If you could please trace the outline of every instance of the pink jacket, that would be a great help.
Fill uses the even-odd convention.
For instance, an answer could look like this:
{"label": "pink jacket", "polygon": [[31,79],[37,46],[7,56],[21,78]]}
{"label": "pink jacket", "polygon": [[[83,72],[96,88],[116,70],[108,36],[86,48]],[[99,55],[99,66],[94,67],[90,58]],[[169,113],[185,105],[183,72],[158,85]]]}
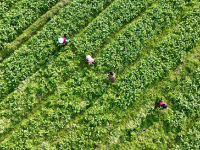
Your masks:
{"label": "pink jacket", "polygon": [[166,108],[165,109],[168,107],[166,103],[161,101],[161,103],[160,101],[158,105],[159,109],[161,107],[165,108],[161,105],[165,104]]}
{"label": "pink jacket", "polygon": [[89,55],[86,56],[86,57],[88,64],[90,64],[96,61]]}

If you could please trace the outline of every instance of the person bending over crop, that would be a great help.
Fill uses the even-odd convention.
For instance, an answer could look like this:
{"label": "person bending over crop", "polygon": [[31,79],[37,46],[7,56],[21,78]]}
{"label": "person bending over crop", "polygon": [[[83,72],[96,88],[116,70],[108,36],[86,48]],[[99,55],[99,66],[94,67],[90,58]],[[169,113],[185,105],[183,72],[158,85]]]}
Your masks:
{"label": "person bending over crop", "polygon": [[95,59],[94,59],[89,55],[87,55],[86,58],[88,64],[92,64],[90,63],[94,64],[95,63]]}
{"label": "person bending over crop", "polygon": [[159,102],[158,106],[160,110],[160,107],[163,107],[165,109],[168,107],[166,103],[162,101],[160,102]]}
{"label": "person bending over crop", "polygon": [[62,45],[66,45],[66,43],[68,43],[72,40],[68,39],[67,39],[63,37],[64,38],[58,38],[58,43],[59,45],[57,46]]}
{"label": "person bending over crop", "polygon": [[115,82],[116,78],[115,73],[110,71],[109,70],[109,74],[106,75],[112,83]]}

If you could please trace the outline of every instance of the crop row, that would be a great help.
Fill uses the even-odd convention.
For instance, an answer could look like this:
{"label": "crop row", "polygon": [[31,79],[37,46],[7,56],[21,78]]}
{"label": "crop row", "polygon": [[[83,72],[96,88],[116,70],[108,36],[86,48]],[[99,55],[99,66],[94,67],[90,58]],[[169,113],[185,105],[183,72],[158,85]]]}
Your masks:
{"label": "crop row", "polygon": [[[89,72],[88,79],[93,80],[91,81],[96,80],[96,81],[89,83],[87,82],[87,78],[82,79],[81,77],[80,79],[78,74],[73,76],[74,80],[76,79],[76,81],[74,82],[82,83],[82,85],[79,89],[79,87],[75,87],[77,88],[73,90],[73,95],[77,95],[78,96],[70,99],[74,100],[78,99],[80,100],[76,102],[81,102],[79,103],[81,104],[77,106],[77,103],[75,104],[73,104],[73,102],[70,103],[69,110],[65,110],[66,106],[68,106],[68,102],[65,96],[70,96],[68,93],[72,93],[72,92],[69,92],[67,89],[63,89],[64,91],[67,90],[62,96],[58,97],[60,93],[58,91],[58,95],[57,95],[51,100],[52,104],[54,100],[56,103],[60,97],[60,100],[62,97],[63,101],[59,101],[59,103],[63,103],[61,107],[60,105],[56,107],[58,108],[60,106],[61,108],[63,107],[62,111],[55,112],[55,117],[57,116],[57,117],[61,116],[62,117],[69,117],[69,116],[58,114],[61,113],[63,110],[63,114],[67,114],[67,111],[74,111],[78,113],[79,113],[81,108],[85,109],[85,107],[84,105],[88,103],[82,102],[81,101],[80,99],[82,99],[87,96],[90,100],[94,100],[95,102],[95,98],[92,98],[96,95],[100,92],[104,92],[107,87],[106,85],[98,92],[90,89],[99,89],[100,85],[102,85],[98,78],[95,78],[95,73],[93,72]],[[56,124],[55,122],[51,121],[51,119],[55,120],[59,118],[53,119],[54,117],[51,117],[47,120],[46,119],[46,123],[44,123],[38,128],[44,128],[43,131],[47,131],[43,134],[45,134],[45,137],[43,137],[46,140],[52,139],[53,140],[57,138],[57,136],[53,136],[53,132],[55,131],[49,129],[48,123],[49,123],[53,126],[51,126],[53,130],[57,129],[55,132],[60,128],[58,127],[62,128],[64,124],[63,123],[61,118],[60,120],[62,121]],[[113,95],[112,93],[109,100],[115,100],[111,102],[113,103],[117,102],[117,101]],[[45,111],[48,115],[48,111],[49,113],[50,111],[49,116],[51,116],[54,112],[44,109],[44,113]],[[106,108],[110,106],[112,109],[113,105],[112,104],[108,104],[112,101],[108,101],[107,106],[104,102]],[[42,115],[40,115],[42,113],[37,113],[37,117],[31,118],[35,120],[37,120],[39,116],[41,117]],[[111,114],[107,119],[113,120],[114,117]],[[98,100],[103,103],[103,100],[107,99],[104,96],[103,99]],[[32,137],[31,134],[37,134],[31,133],[27,133],[28,135],[26,136]],[[86,93],[85,91],[89,91],[94,92],[94,96],[90,92]],[[31,131],[39,133],[38,130],[35,129],[35,131],[31,130]],[[16,132],[15,137],[16,139],[18,136]],[[35,138],[34,142],[38,143],[38,142]],[[43,135],[41,133],[41,140],[44,135]],[[88,86],[87,85],[84,89],[84,85],[87,84]],[[35,121],[35,123],[39,123],[39,121]],[[48,128],[49,130],[48,132],[45,128]],[[49,135],[50,131],[51,132],[52,136]],[[67,103],[66,105],[65,101],[66,99]],[[71,106],[71,105],[73,105],[72,109]],[[33,122],[29,120],[30,121],[29,123]],[[31,128],[30,126],[27,128]],[[51,110],[55,110],[55,107],[54,109]],[[97,84],[96,82],[97,82],[99,83]],[[47,105],[49,105],[48,102]],[[43,115],[43,116],[44,116],[45,112]],[[47,118],[47,117],[43,117],[45,118]],[[93,121],[94,123],[96,122],[94,121]],[[47,126],[47,127],[44,126],[48,125]],[[82,89],[83,91],[80,90]],[[82,108],[80,107],[83,106]],[[54,126],[52,125],[55,124]]]}
{"label": "crop row", "polygon": [[[58,37],[65,33],[70,37],[77,33],[91,21],[98,14],[93,14],[93,9],[95,9],[99,14],[103,8],[110,4],[111,0],[108,0],[100,2],[95,2],[87,1],[87,3],[82,4],[81,0],[76,2],[71,2],[70,5],[63,9],[61,9],[59,16],[55,16],[43,29],[43,30],[39,32],[37,36],[32,37],[27,44],[22,46],[22,47],[15,51],[15,53],[8,58],[3,61],[0,65],[1,70],[0,77],[0,95],[1,99],[14,90],[14,89],[20,82],[24,80],[38,70],[39,67],[45,63],[49,56],[53,54],[60,49],[63,49],[56,46],[56,42]],[[69,15],[66,20],[66,14]]]}
{"label": "crop row", "polygon": [[[180,139],[181,140],[172,147],[175,149],[200,149],[200,141],[199,143],[200,139],[199,135],[200,133],[199,129],[200,123],[200,119],[197,117],[198,118],[190,121],[194,121],[192,127],[191,127],[186,131],[181,131],[178,135]],[[187,121],[189,122],[188,119]]]}
{"label": "crop row", "polygon": [[[5,61],[5,65],[4,82],[6,82],[4,86],[5,87],[4,91],[2,88],[2,93],[5,93],[6,89],[7,90],[9,94],[11,90],[12,91],[15,86],[19,84],[20,83],[18,82],[23,80],[33,72],[35,72],[37,63],[38,62],[43,64],[46,57],[51,54],[47,54],[50,53],[53,53],[53,51],[56,51],[54,47],[53,46],[56,43],[48,39],[54,39],[54,41],[58,40],[55,37],[62,32],[66,33],[68,37],[72,36],[79,28],[78,26],[76,28],[75,24],[78,25],[85,25],[86,20],[86,16],[82,13],[80,13],[76,12],[76,16],[76,17],[74,17],[75,13],[73,13],[73,15],[71,10],[68,10],[71,12],[63,12],[62,11],[63,15],[66,13],[72,14],[67,18],[73,17],[72,22],[65,22],[61,23],[63,18],[60,15],[59,20],[60,24],[57,23],[56,20],[50,22],[48,27],[46,27],[46,31],[42,32],[36,37],[31,39],[28,46],[20,49],[15,53],[17,56],[11,57]],[[108,17],[112,17],[113,15],[113,11],[117,9],[119,9],[117,8],[126,2],[117,1],[113,5],[104,15],[95,22],[94,22],[91,30],[88,30],[88,32],[93,32],[97,33],[94,35],[98,35],[99,31],[103,31],[106,30],[107,26],[108,25],[104,26],[103,30],[96,30],[96,25],[100,25],[99,26],[103,25],[101,21],[105,21],[106,16]],[[123,14],[127,14],[127,18],[122,19],[120,17],[121,13],[119,12],[117,16],[115,16],[112,20],[108,21],[116,26],[116,22],[120,22],[121,25],[125,19],[127,19],[125,20],[131,19],[144,9],[144,7],[147,7],[149,3],[146,3],[149,1],[141,1],[134,7],[135,8],[133,9],[138,11],[136,13],[132,13],[133,17],[130,18],[130,14],[123,9],[121,7]],[[93,9],[97,9],[94,11],[97,12],[98,8],[100,9],[103,3],[99,4],[93,8],[92,6],[90,12],[88,9],[87,13],[93,13]],[[33,55],[28,54],[26,58],[25,58],[24,57],[24,53],[28,53],[26,52],[32,51]],[[81,21],[79,17],[78,18],[77,16],[84,17],[85,16],[85,21]],[[99,42],[96,38],[90,41],[94,43],[94,41]],[[23,66],[23,70],[18,69],[21,66]],[[115,30],[119,29],[119,27],[115,26]],[[103,38],[104,42],[106,41],[106,38]],[[49,49],[52,45],[51,52]],[[15,68],[13,69],[7,69],[5,68]],[[76,44],[81,45],[81,42]],[[47,53],[44,52],[48,50],[48,51],[49,52]],[[19,74],[16,73],[19,72],[23,72]],[[96,4],[92,4],[93,7]],[[141,6],[141,5],[146,5],[142,7]],[[31,60],[32,61],[27,61],[27,60]],[[23,58],[26,59],[24,61]],[[42,48],[45,47],[45,49]],[[26,51],[23,50],[26,49]],[[83,4],[82,7],[84,6]],[[66,25],[67,27],[64,26]],[[44,36],[47,35],[49,36]],[[8,64],[9,66],[6,65]],[[8,89],[5,88],[7,87]]]}
{"label": "crop row", "polygon": [[[143,60],[140,63],[136,68],[131,69],[130,73],[126,74],[114,85],[115,89],[110,91],[109,90],[110,94],[105,94],[102,98],[98,100],[98,103],[101,108],[100,110],[92,109],[94,111],[86,111],[77,124],[73,124],[65,129],[68,133],[63,139],[56,144],[56,148],[61,148],[59,149],[70,147],[71,145],[75,148],[88,147],[94,147],[98,146],[105,137],[112,131],[116,124],[120,123],[126,115],[126,109],[133,107],[138,98],[141,94],[145,92],[145,88],[147,88],[149,82],[157,81],[163,78],[166,74],[180,63],[181,55],[193,47],[190,45],[195,45],[196,39],[198,39],[198,34],[200,30],[198,24],[197,20],[199,13],[194,13],[184,21],[178,25],[173,34],[164,40]],[[140,74],[145,72],[143,68],[145,68],[146,72],[150,72],[155,74]],[[163,70],[161,66],[167,66],[167,69]],[[194,30],[188,30],[192,26]],[[188,46],[182,45],[186,43]],[[165,56],[161,53],[165,52]],[[161,55],[163,59],[159,59]],[[186,30],[180,30],[184,28]],[[163,48],[165,51],[161,51]],[[160,76],[156,75],[160,73]],[[136,80],[136,76],[138,77]],[[94,114],[101,114],[97,115]]]}
{"label": "crop row", "polygon": [[200,69],[199,67],[193,76],[194,77],[190,77],[186,78],[186,81],[181,84],[179,88],[174,91],[171,91],[169,94],[169,99],[172,105],[173,111],[173,115],[168,117],[166,120],[166,123],[170,124],[170,127],[177,130],[178,131],[182,131],[186,126],[187,122],[187,118],[194,118],[200,115],[199,109],[200,110],[199,100],[200,92],[199,94],[200,88],[200,84],[199,86],[200,80]]}
{"label": "crop row", "polygon": [[[76,65],[67,59],[64,58],[70,58],[71,53],[67,55],[66,53],[61,57],[57,57],[59,58],[55,61],[49,62],[53,65],[49,65],[47,69],[41,71],[40,69],[39,74],[36,75],[36,77],[33,77],[32,82],[33,84],[28,85],[26,91],[25,89],[25,93],[21,91],[19,92],[17,91],[10,95],[6,100],[1,103],[2,109],[4,108],[7,110],[3,111],[2,115],[7,116],[8,112],[10,114],[12,114],[7,117],[11,119],[13,124],[15,124],[19,122],[26,114],[27,110],[29,110],[33,107],[38,103],[39,97],[43,97],[51,93],[57,88],[58,82],[65,80],[69,78],[69,71],[77,69]],[[164,11],[165,9],[169,9],[169,7],[162,8],[161,1],[159,5],[149,12],[151,12],[144,16],[142,20],[145,21],[150,14],[154,17],[154,12],[161,9]],[[80,87],[80,92],[75,94],[83,93],[85,94],[81,97],[86,97],[91,94],[86,92],[82,92]],[[84,82],[75,81],[78,83],[75,85],[72,86],[75,87],[78,85],[83,83]],[[93,88],[91,88],[95,90],[90,90],[90,92],[96,93],[97,91]],[[158,28],[156,29],[162,28],[162,24],[155,27]],[[81,80],[78,74],[76,78],[76,74],[75,77],[76,79],[78,76],[79,80]],[[29,100],[27,95],[32,95]],[[10,101],[10,106],[6,104]],[[103,93],[99,91],[100,95],[104,94]],[[130,31],[129,27],[126,32]],[[87,72],[84,68],[83,72]],[[143,22],[140,19],[139,23]],[[139,29],[141,27],[139,27],[135,29]],[[151,35],[154,36],[153,32]],[[71,64],[69,66],[66,64]],[[170,4],[168,6],[173,4],[168,3]],[[37,95],[41,95],[42,96],[37,96]],[[36,99],[37,100],[32,100],[32,99]],[[18,109],[13,109],[13,108],[17,108]],[[66,87],[68,84],[64,86]],[[38,84],[34,83],[37,82]],[[153,23],[152,26],[154,26]],[[90,28],[87,29],[90,30]],[[15,100],[18,99],[18,101]],[[172,5],[171,8],[173,7]],[[67,65],[68,67],[66,68]]]}
{"label": "crop row", "polygon": [[20,0],[7,0],[5,1],[1,1],[0,4],[0,18],[2,18],[5,12],[7,12],[15,3],[19,1]]}
{"label": "crop row", "polygon": [[[93,93],[97,91],[95,90],[90,90],[91,91],[86,94],[86,90],[87,92],[91,86],[90,84],[79,80],[79,82],[84,82],[84,84],[79,87],[76,88],[76,91],[71,87],[75,81],[74,81],[73,77],[70,81],[66,82],[66,85],[72,85],[67,87],[69,88],[64,88],[60,87],[56,93],[52,96],[48,97],[47,102],[45,102],[43,106],[37,111],[36,109],[36,111],[33,117],[32,117],[21,125],[22,126],[29,124],[30,124],[30,129],[33,131],[28,130],[27,134],[27,138],[32,138],[32,143],[28,143],[28,141],[27,140],[27,145],[31,146],[32,145],[36,145],[41,144],[45,137],[46,138],[54,139],[56,137],[51,135],[50,131],[56,132],[60,129],[61,129],[73,118],[75,114],[80,112],[82,109],[86,109],[86,108],[88,104],[88,100],[86,99],[90,99],[95,96],[97,95]],[[105,92],[101,90],[106,90],[106,85],[101,85],[104,83],[100,83],[94,82],[93,87],[94,85],[96,89],[101,86],[99,89],[99,92]],[[19,134],[14,134],[10,140],[15,140],[19,138]],[[16,133],[20,131],[22,133],[24,129],[20,128]],[[89,76],[88,78],[94,78],[93,76]],[[40,132],[42,128],[44,132]],[[33,135],[36,135],[36,138],[33,137]],[[96,102],[97,98],[93,100]],[[19,143],[23,142],[25,141],[19,141]],[[34,130],[31,129],[34,126]],[[10,145],[8,142],[6,145]],[[17,142],[15,146],[18,146]],[[46,118],[45,120],[44,122],[44,118]]]}
{"label": "crop row", "polygon": [[[5,105],[7,109],[2,110],[4,109],[1,106],[1,116],[7,116],[8,120],[12,121],[12,126],[9,124],[6,125],[9,127],[3,131],[8,131],[7,129],[12,129],[15,124],[19,123],[19,121],[23,119],[22,118],[27,116],[27,111],[30,111],[34,106],[40,102],[42,96],[42,98],[47,95],[53,92],[51,91],[57,88],[55,86],[60,77],[63,80],[67,78],[68,79],[70,75],[70,72],[75,72],[76,66],[71,60],[69,60],[73,58],[71,53],[65,54],[67,53],[62,53],[59,57],[52,62],[50,61],[52,60],[54,56],[50,57],[49,60],[49,65],[50,69],[45,71],[42,69],[34,76],[32,77],[33,81],[32,84],[27,86],[25,90],[26,91],[23,91],[25,87],[19,87],[19,91],[17,91],[13,93],[3,102]],[[101,3],[93,2],[89,3],[89,0],[86,4],[82,5],[80,0],[80,3],[76,2],[77,3],[71,3],[70,8],[65,8],[65,10],[63,10],[62,14],[66,14],[63,12],[69,10],[71,14],[72,13],[71,17],[74,18],[73,14],[77,17],[80,16],[79,21],[76,25],[80,27],[80,21],[85,21],[84,25],[85,24],[89,22],[89,19],[90,21],[92,17],[93,16],[89,15],[92,11],[93,10],[89,11],[88,9],[93,9],[92,5],[93,6],[95,5],[95,9],[98,13],[106,6],[111,2],[109,1],[101,1]],[[26,57],[29,52],[29,56],[31,54],[30,53],[29,49],[24,49],[24,56]],[[23,67],[21,66],[16,67],[12,69],[23,69]],[[53,72],[52,76],[49,77],[48,71],[49,72]],[[22,72],[23,71],[18,70],[19,76],[20,76]],[[61,16],[57,18],[60,22],[61,20],[62,16]],[[31,62],[30,56],[29,59],[27,57],[26,60]],[[40,54],[44,54],[44,49],[42,50]],[[57,22],[55,22],[55,26],[57,24],[58,30],[59,28]],[[69,20],[65,22],[70,24],[70,20]],[[74,33],[70,30],[68,34]],[[51,28],[50,25],[48,27],[50,32]],[[88,14],[86,14],[85,10],[88,10]],[[19,55],[17,53],[16,56],[21,57],[23,57]],[[28,70],[24,70],[25,73],[27,73]],[[39,82],[39,85],[34,82]],[[57,29],[55,27],[53,31]],[[76,32],[78,30],[77,26]],[[46,47],[46,52],[48,51]],[[43,58],[45,57],[41,58],[39,59],[45,59]],[[70,59],[66,59],[66,58],[70,58]],[[23,60],[21,58],[21,60],[19,62]],[[31,65],[29,69],[31,69]],[[48,33],[47,31],[44,32]],[[79,11],[76,10],[78,9]],[[85,17],[87,16],[88,18]],[[83,20],[80,19],[82,18]],[[42,35],[44,34],[39,34]],[[54,65],[56,64],[57,66]]]}
{"label": "crop row", "polygon": [[[139,113],[139,117],[131,116],[129,122],[125,124],[125,125],[114,130],[106,141],[106,149],[114,149],[117,147],[125,147],[127,148],[131,146],[132,148],[136,147],[140,147],[143,149],[155,149],[155,147],[162,149],[167,149],[165,148],[173,145],[177,134],[181,134],[181,132],[174,131],[176,125],[174,123],[179,121],[177,120],[188,120],[186,119],[181,119],[175,115],[173,111],[177,111],[178,114],[184,113],[184,117],[186,111],[180,107],[181,104],[174,101],[174,98],[170,99],[168,95],[172,93],[183,93],[179,91],[183,86],[187,86],[188,79],[193,82],[200,80],[196,76],[196,72],[199,72],[199,69],[192,70],[190,69],[194,69],[194,65],[196,68],[198,64],[188,63],[188,59],[183,63],[187,66],[183,65],[186,72],[181,71],[179,82],[176,77],[176,79],[166,81],[159,90],[154,90],[149,96],[145,96],[145,102],[143,100],[143,105],[141,109],[148,113]],[[160,96],[165,97],[164,101],[168,103],[168,107],[169,106],[165,112],[159,112],[157,106],[155,110],[150,108],[152,107],[148,103],[148,101],[153,102],[157,102],[158,92]],[[199,108],[194,105],[189,108],[189,111],[193,111],[193,117],[199,115],[195,112]],[[165,118],[169,118],[175,122],[173,123],[167,122]],[[183,92],[188,96],[191,94],[188,90]],[[165,138],[165,142],[160,145],[159,143]],[[185,122],[178,125],[185,126],[184,123],[188,123],[188,121]],[[120,133],[117,137],[115,135],[116,131]],[[194,89],[190,86],[187,87],[190,90]],[[183,100],[182,102],[187,103],[187,100]],[[158,130],[160,133],[157,137],[157,132]],[[197,91],[193,91],[194,96]],[[173,119],[169,117],[174,115]],[[188,119],[191,117],[187,115]],[[189,76],[188,73],[192,73]],[[145,139],[145,143],[142,141]],[[193,102],[198,104],[195,101]],[[144,104],[146,102],[148,104]]]}
{"label": "crop row", "polygon": [[[190,76],[187,76],[185,80],[177,87],[173,90],[170,90],[170,91],[165,97],[169,103],[168,103],[170,107],[167,110],[167,111],[159,115],[159,118],[157,118],[158,122],[156,124],[156,113],[152,114],[154,122],[152,126],[147,129],[143,135],[139,137],[138,138],[136,134],[133,134],[135,135],[128,137],[137,143],[141,146],[143,145],[142,149],[150,149],[154,147],[154,148],[159,146],[159,141],[161,142],[164,138],[164,142],[160,148],[165,149],[168,147],[173,147],[178,144],[179,138],[182,139],[181,135],[185,132],[187,132],[189,136],[187,136],[187,139],[191,141],[195,139],[195,141],[194,141],[189,144],[189,142],[186,144],[189,149],[198,149],[199,146],[198,141],[196,144],[197,139],[191,137],[191,136],[198,137],[199,132],[194,133],[189,135],[190,131],[192,127],[189,125],[192,125],[196,123],[195,121],[197,117],[198,119],[200,106],[198,105],[199,95],[199,82],[200,72],[199,68],[197,69],[196,69],[195,73]],[[158,138],[155,135],[157,130],[159,130],[164,134],[160,134]],[[148,142],[142,143],[142,141],[136,139],[149,139]],[[155,144],[149,144],[153,142],[153,140]],[[135,142],[131,143],[134,145]],[[165,147],[161,147],[164,146],[165,144]],[[184,108],[186,107],[187,109]],[[149,120],[144,120],[147,121]]]}
{"label": "crop row", "polygon": [[[112,70],[118,73],[123,72],[124,69],[131,64],[133,64],[136,60],[140,59],[140,56],[144,55],[150,51],[163,37],[159,35],[163,35],[167,33],[166,32],[170,33],[174,26],[181,21],[182,13],[185,9],[188,4],[183,1],[174,1],[174,3],[169,1],[159,1],[157,7],[156,5],[152,11],[147,11],[145,15],[132,25],[132,24],[129,25],[127,30],[123,32],[120,36],[118,36],[116,40],[111,43],[108,47],[103,50],[101,55],[97,58],[98,66],[97,64],[98,71]],[[161,39],[156,39],[159,37]],[[171,31],[169,31],[169,27]]]}
{"label": "crop row", "polygon": [[76,50],[76,58],[80,59],[80,66],[83,60],[84,62],[85,56],[85,55],[89,54],[95,57],[107,43],[108,45],[110,41],[115,38],[115,35],[120,34],[121,30],[128,24],[135,21],[136,20],[141,16],[142,16],[145,11],[151,9],[150,5],[151,6],[155,4],[157,0],[145,0],[141,1],[131,0],[132,1],[128,0],[124,1],[120,1],[115,3],[112,8],[109,8],[109,11],[105,14],[101,16],[99,16],[98,20],[94,21],[96,22],[90,26],[90,29],[85,31],[83,35],[78,38],[74,40],[71,47]]}
{"label": "crop row", "polygon": [[[194,7],[196,8],[192,11],[188,13],[188,17],[185,20],[178,24],[173,33],[164,39],[159,45],[155,47],[153,51],[150,52],[148,56],[147,56],[142,60],[140,62],[137,67],[133,69],[129,75],[126,75],[120,78],[121,79],[120,81],[116,83],[115,88],[118,89],[119,95],[123,94],[119,91],[124,91],[124,89],[130,89],[129,94],[131,95],[126,95],[129,100],[130,97],[130,99],[134,98],[137,94],[143,91],[140,91],[144,88],[154,84],[157,81],[163,78],[169,71],[175,67],[181,62],[184,55],[195,46],[196,43],[199,39],[199,34],[200,30],[199,27],[198,18],[199,12],[198,7]],[[119,101],[120,105],[127,106],[121,101]]]}
{"label": "crop row", "polygon": [[[52,65],[54,68],[51,68],[51,66],[46,70],[41,72],[43,73],[40,74],[48,74],[48,76],[52,76],[53,74],[55,77],[55,72],[54,74],[56,68],[58,67],[62,67],[60,63],[54,62],[54,65]],[[152,11],[151,11],[146,15],[142,18],[142,22],[141,20],[137,22],[137,24],[141,24],[146,21],[148,15],[149,16],[151,13],[152,18],[147,21],[152,22],[152,19],[156,18],[155,17],[154,13],[159,10],[162,9],[162,8],[158,6],[158,8],[156,8]],[[157,24],[156,28],[159,29],[163,28],[163,25],[164,27],[166,23],[164,22],[165,23]],[[141,36],[143,33],[138,32],[138,37],[141,37],[138,41],[142,40],[146,40],[147,38],[143,39]],[[151,38],[154,34],[155,32],[152,30],[148,30],[151,35],[148,39],[152,39]],[[60,78],[66,79],[65,73],[66,74],[68,73],[66,72],[62,72],[64,75],[57,74],[62,77]],[[163,10],[171,8],[171,10],[173,6],[169,7],[170,4],[166,6],[169,6],[163,9]],[[126,33],[131,32],[131,30],[129,27],[126,32]],[[148,27],[149,29],[149,26],[145,25],[144,24],[144,28],[146,28],[146,31]],[[136,27],[136,30],[139,30],[140,27],[137,27],[137,25],[133,27]],[[57,81],[58,83],[58,78],[55,78],[54,81],[54,82]],[[155,26],[153,22],[152,24],[150,24],[148,25]],[[128,37],[125,39],[123,40],[128,40],[129,37]],[[176,14],[175,11],[176,11],[174,8],[174,14]],[[165,14],[165,12],[163,13],[159,12],[162,14]],[[89,28],[88,30],[93,30]],[[65,63],[63,63],[61,64],[65,65]],[[170,24],[170,21],[167,22]],[[63,59],[59,60],[62,61],[63,61]],[[158,16],[158,14],[155,15]],[[162,18],[159,19],[162,20]],[[92,40],[95,41],[95,39]],[[168,15],[167,13],[166,16]],[[102,19],[101,17],[100,20]],[[89,43],[88,45],[90,45]],[[64,67],[66,66],[62,66]],[[41,83],[43,83],[42,81]],[[160,4],[161,6],[161,3]],[[178,13],[177,14],[178,16]],[[175,16],[174,17],[175,19]]]}
{"label": "crop row", "polygon": [[26,44],[29,39],[34,36],[39,32],[37,31],[41,31],[42,29],[48,21],[56,15],[58,15],[59,12],[61,8],[65,7],[71,2],[68,0],[63,0],[59,2],[51,8],[45,14],[41,16],[33,23],[24,30],[23,33],[22,33],[9,43],[5,43],[4,47],[3,48],[0,52],[0,62],[1,62],[5,59],[9,57],[12,53],[20,47],[22,46],[20,45]]}
{"label": "crop row", "polygon": [[14,8],[9,11],[5,13],[0,21],[0,35],[1,33],[0,42],[0,49],[2,49],[4,47],[5,43],[8,43],[15,39],[19,34],[23,32],[24,28],[25,29],[31,24],[40,16],[44,13],[50,8],[58,2],[60,0],[51,0],[43,1],[27,0],[23,0],[18,3],[18,4],[14,6]]}
{"label": "crop row", "polygon": [[[169,106],[167,110],[170,110],[169,115],[166,111],[164,114],[164,117],[156,110],[154,110],[154,104],[157,100],[157,93],[156,93],[137,99],[142,101],[142,103],[139,102],[141,106],[138,107],[138,105],[134,106],[133,111],[129,117],[129,122],[124,125],[126,126],[120,126],[114,130],[111,129],[117,125],[120,121],[123,125],[124,123],[123,117],[127,118],[128,112],[123,112],[119,110],[115,110],[113,113],[109,113],[109,108],[106,108],[106,105],[102,105],[100,102],[95,105],[88,113],[88,114],[83,116],[82,119],[83,120],[87,119],[88,120],[82,123],[80,119],[77,124],[73,124],[67,127],[64,131],[68,133],[66,137],[58,143],[56,144],[55,149],[69,148],[70,146],[73,148],[85,148],[85,145],[90,145],[93,140],[96,147],[99,144],[103,144],[99,140],[104,141],[102,137],[103,132],[109,137],[104,144],[108,146],[104,149],[112,148],[110,149],[123,148],[140,147],[143,149],[155,149],[155,147],[163,148],[164,149],[168,146],[172,144],[177,132],[171,130],[175,128],[168,128],[169,123],[165,121],[169,116],[172,116],[172,112],[173,106],[168,99],[168,96],[165,97]],[[111,101],[111,99],[99,99],[99,101]],[[188,82],[186,79],[185,81],[181,81],[182,83],[179,88],[184,84]],[[174,121],[179,123],[180,116],[177,120],[175,115]],[[198,111],[198,108],[193,107],[189,110],[194,110]],[[119,117],[117,114],[120,114],[121,112],[124,116]],[[173,92],[174,88],[170,88],[170,92]],[[165,143],[160,144],[164,138]],[[196,146],[199,144],[191,142]],[[194,77],[194,81],[199,78]],[[141,139],[146,139],[146,143]],[[142,107],[139,112],[137,109]],[[167,84],[165,88],[169,88]],[[164,95],[162,92],[158,94]],[[107,107],[111,104],[107,103]],[[144,124],[148,121],[148,125]],[[155,144],[148,144],[153,142]],[[178,114],[183,110],[179,109],[180,112]],[[188,119],[183,119],[186,121]],[[196,133],[195,137],[198,135]],[[173,82],[176,84],[176,81]],[[189,91],[185,91],[186,93]],[[176,109],[177,107],[173,107]],[[169,131],[165,131],[165,129]],[[163,117],[164,121],[163,123]]]}
{"label": "crop row", "polygon": [[[51,57],[48,62],[52,64],[45,70],[40,70],[37,75],[36,74],[38,80],[37,81],[38,85],[36,87],[34,83],[33,86],[34,87],[28,87],[28,89],[33,89],[31,90],[35,92],[31,92],[33,96],[36,95],[40,95],[45,96],[51,93],[52,93],[52,91],[56,89],[55,86],[55,85],[50,84],[49,80],[54,83],[64,81],[69,77],[69,69],[66,69],[66,63],[63,62],[68,61],[67,59],[65,60],[64,61],[63,57],[57,57],[59,58],[55,61],[51,61]],[[11,108],[15,107],[20,108],[23,102],[23,104],[24,108],[20,110],[25,111],[27,108],[28,110],[31,108],[30,105],[31,103],[33,107],[37,101],[33,102],[31,99],[27,99],[27,94],[18,93],[18,94],[17,95],[15,91],[8,99],[2,103],[2,107],[4,102],[4,104],[5,104],[12,99],[13,103],[15,101],[15,103],[16,104],[11,106],[9,111],[8,110],[9,106],[6,107],[7,109],[6,113],[12,111],[10,112],[12,112],[11,114],[16,114],[11,110],[14,110]],[[118,6],[120,2],[118,1],[112,6],[110,7],[112,8],[110,11],[110,9],[105,13],[107,16],[108,12],[109,12],[117,6]],[[20,111],[17,111],[17,116],[15,115],[12,116],[12,118],[19,121],[20,115]],[[69,52],[68,56],[64,51],[61,55],[66,56],[64,57],[72,58],[71,54]],[[26,99],[25,103],[24,100],[22,101],[16,101],[14,100],[17,99]],[[67,66],[70,68],[76,68],[74,63],[74,66],[72,65]],[[37,82],[35,80],[35,77],[33,77],[33,82]],[[48,88],[47,89],[44,83],[45,82],[47,86],[48,84]],[[93,23],[96,24],[96,22],[100,22],[98,20],[97,18],[97,21]],[[104,18],[102,17],[101,16],[100,21]],[[34,67],[32,65],[28,68],[31,69],[30,67]],[[23,70],[27,72],[25,73],[28,73],[26,69]],[[21,62],[24,63],[28,61],[26,61]],[[29,103],[29,105],[26,105],[26,103]],[[88,30],[91,30],[89,27]],[[138,7],[140,6],[138,3]],[[119,18],[114,18],[116,19],[118,19]],[[14,70],[16,68],[15,66]],[[114,19],[112,20],[115,21]],[[29,60],[31,63],[30,59]],[[44,77],[45,75],[45,79]],[[37,91],[36,89],[37,87]]]}

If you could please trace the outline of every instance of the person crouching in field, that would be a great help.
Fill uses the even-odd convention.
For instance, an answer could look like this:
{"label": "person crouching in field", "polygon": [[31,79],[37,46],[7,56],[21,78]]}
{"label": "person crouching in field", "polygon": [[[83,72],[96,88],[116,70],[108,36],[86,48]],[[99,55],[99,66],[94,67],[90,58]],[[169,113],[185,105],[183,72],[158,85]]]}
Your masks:
{"label": "person crouching in field", "polygon": [[72,40],[68,39],[67,39],[63,37],[64,38],[58,38],[58,43],[59,45],[58,46],[62,45],[66,45],[66,43],[68,43]]}
{"label": "person crouching in field", "polygon": [[116,78],[115,73],[110,71],[109,70],[109,74],[106,75],[112,83],[115,82]]}
{"label": "person crouching in field", "polygon": [[168,107],[166,103],[162,101],[158,103],[159,110],[161,106],[163,108],[166,109]]}
{"label": "person crouching in field", "polygon": [[95,59],[94,59],[89,55],[87,55],[86,58],[88,64],[92,64],[90,63],[94,64],[95,63]]}

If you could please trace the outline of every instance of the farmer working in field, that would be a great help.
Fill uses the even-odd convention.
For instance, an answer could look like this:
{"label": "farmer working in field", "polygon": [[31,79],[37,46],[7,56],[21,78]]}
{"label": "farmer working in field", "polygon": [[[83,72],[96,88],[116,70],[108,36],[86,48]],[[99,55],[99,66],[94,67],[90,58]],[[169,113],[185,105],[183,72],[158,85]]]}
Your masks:
{"label": "farmer working in field", "polygon": [[114,72],[109,71],[109,74],[106,75],[112,83],[116,80],[116,77]]}
{"label": "farmer working in field", "polygon": [[95,63],[95,59],[94,59],[89,55],[86,56],[87,62],[88,64],[92,64],[90,63],[94,64]]}
{"label": "farmer working in field", "polygon": [[165,109],[168,107],[166,103],[162,101],[160,102],[159,102],[158,106],[159,108],[162,107]]}
{"label": "farmer working in field", "polygon": [[[58,38],[58,44],[61,45],[66,45],[66,43],[68,43],[72,40],[68,39],[67,39],[63,37],[64,38]],[[66,36],[66,35],[65,34],[65,36]]]}

